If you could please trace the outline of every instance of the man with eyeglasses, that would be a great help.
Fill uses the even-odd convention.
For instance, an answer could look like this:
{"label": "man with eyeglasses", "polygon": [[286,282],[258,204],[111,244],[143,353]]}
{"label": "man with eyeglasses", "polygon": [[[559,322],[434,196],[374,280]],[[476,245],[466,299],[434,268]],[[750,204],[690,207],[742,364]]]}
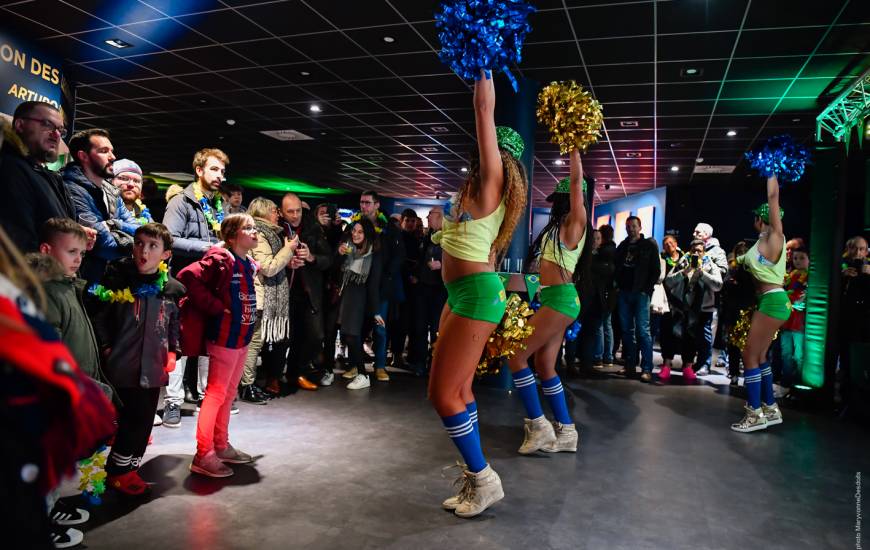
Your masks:
{"label": "man with eyeglasses", "polygon": [[125,207],[140,223],[149,223],[155,221],[147,207],[142,203],[142,190],[143,182],[142,171],[138,164],[131,160],[127,159],[118,159],[113,164],[113,175],[112,182],[118,191]]}
{"label": "man with eyeglasses", "polygon": [[99,282],[108,262],[128,255],[132,249],[134,231],[141,225],[125,207],[116,189],[110,181],[113,176],[114,150],[107,130],[95,128],[77,132],[68,140],[72,163],[65,167],[62,174],[74,206],[78,223],[97,231],[97,241],[92,252],[85,257],[81,266],[81,276],[90,283]]}
{"label": "man with eyeglasses", "polygon": [[[11,128],[3,124],[4,141],[0,154],[0,181],[4,194],[9,200],[0,201],[0,223],[11,239],[22,252],[36,252],[39,245],[39,231],[44,222],[50,218],[76,218],[73,204],[60,176],[43,165],[57,160],[62,139],[66,134],[62,114],[51,105],[43,102],[28,101],[20,104],[15,110]],[[89,236],[89,244],[92,245],[96,234],[95,230],[85,229]]]}

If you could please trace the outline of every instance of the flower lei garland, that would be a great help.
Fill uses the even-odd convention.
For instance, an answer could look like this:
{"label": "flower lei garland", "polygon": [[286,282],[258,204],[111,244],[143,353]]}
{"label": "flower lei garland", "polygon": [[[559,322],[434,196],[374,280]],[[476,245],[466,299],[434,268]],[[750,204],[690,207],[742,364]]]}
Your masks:
{"label": "flower lei garland", "polygon": [[108,448],[104,445],[90,457],[79,462],[80,480],[79,489],[91,505],[99,505],[102,501],[102,495],[106,489],[106,477],[105,466],[108,454]]}
{"label": "flower lei garland", "polygon": [[139,223],[143,225],[147,223],[150,223],[153,219],[147,206],[140,199],[136,199],[135,202],[140,211],[139,215],[136,219]]}
{"label": "flower lei garland", "polygon": [[128,287],[117,290],[111,290],[106,288],[101,284],[95,284],[88,288],[88,292],[93,295],[101,301],[110,303],[123,302],[134,303],[137,298],[145,298],[158,295],[163,289],[168,279],[168,266],[162,260],[158,266],[159,275],[155,282],[141,285],[133,291]]}
{"label": "flower lei garland", "polygon": [[[380,234],[389,222],[386,216],[378,209],[376,218],[378,223],[375,226],[375,230],[377,234]],[[356,222],[362,220],[362,213],[358,211],[351,218],[351,222]]]}
{"label": "flower lei garland", "polygon": [[215,233],[219,233],[221,224],[224,218],[224,214],[222,204],[221,194],[217,193],[215,199],[214,214],[207,198],[203,194],[199,186],[200,185],[194,185],[194,191],[195,197],[202,209],[205,217],[209,225]]}

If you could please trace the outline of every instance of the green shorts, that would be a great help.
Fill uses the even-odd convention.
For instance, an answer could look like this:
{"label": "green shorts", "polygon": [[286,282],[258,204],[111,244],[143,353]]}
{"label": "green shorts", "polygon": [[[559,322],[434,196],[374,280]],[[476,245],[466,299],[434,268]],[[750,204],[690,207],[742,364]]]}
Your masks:
{"label": "green shorts", "polygon": [[792,305],[785,290],[774,290],[763,294],[758,297],[758,311],[773,318],[784,321],[789,319],[792,309]]}
{"label": "green shorts", "polygon": [[498,324],[502,320],[506,307],[506,292],[499,276],[494,272],[482,272],[466,276],[445,284],[448,296],[447,302],[452,312],[458,315],[475,320],[485,321]]}
{"label": "green shorts", "polygon": [[580,313],[581,307],[575,285],[571,283],[545,287],[541,288],[540,295],[541,304],[573,319],[576,319]]}

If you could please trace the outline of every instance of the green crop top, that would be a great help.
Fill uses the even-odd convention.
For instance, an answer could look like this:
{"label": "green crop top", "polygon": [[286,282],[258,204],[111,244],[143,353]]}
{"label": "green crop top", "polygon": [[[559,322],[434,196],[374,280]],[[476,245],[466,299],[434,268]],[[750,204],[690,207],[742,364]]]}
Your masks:
{"label": "green crop top", "polygon": [[[557,265],[566,272],[573,273],[586,240],[586,231],[576,247],[572,250],[568,249],[561,241],[558,237],[545,239],[541,255],[541,259],[549,261]],[[555,249],[555,244],[558,239],[561,250],[561,255],[557,255]]]}
{"label": "green crop top", "polygon": [[745,265],[754,278],[760,282],[770,284],[783,285],[786,273],[786,257],[785,238],[783,244],[783,248],[779,260],[774,264],[764,257],[758,250],[759,239],[749,250],[745,255],[738,257],[737,262]]}
{"label": "green crop top", "polygon": [[468,214],[463,214],[456,219],[445,216],[442,229],[434,235],[433,242],[440,245],[445,252],[458,259],[475,262],[489,263],[491,247],[497,236],[505,215],[506,205],[503,200],[497,208],[490,214],[478,220],[471,219]]}

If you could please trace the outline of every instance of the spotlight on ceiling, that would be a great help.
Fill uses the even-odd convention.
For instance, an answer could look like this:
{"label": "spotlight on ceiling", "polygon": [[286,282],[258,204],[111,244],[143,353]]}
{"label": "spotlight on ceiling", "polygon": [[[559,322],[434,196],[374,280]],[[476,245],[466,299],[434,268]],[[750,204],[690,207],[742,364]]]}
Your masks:
{"label": "spotlight on ceiling", "polygon": [[691,78],[700,77],[703,73],[703,69],[695,67],[683,67],[680,71],[680,76],[684,78]]}
{"label": "spotlight on ceiling", "polygon": [[731,130],[727,131],[726,135],[730,137],[733,137],[737,135],[737,132],[734,130]]}
{"label": "spotlight on ceiling", "polygon": [[115,48],[121,49],[128,48],[132,47],[133,45],[120,39],[116,38],[106,39],[105,43]]}
{"label": "spotlight on ceiling", "polygon": [[390,36],[385,36],[384,35],[383,40],[385,43],[394,43],[396,39]]}
{"label": "spotlight on ceiling", "polygon": [[468,172],[468,168],[467,167],[463,167],[459,170],[464,173]]}
{"label": "spotlight on ceiling", "polygon": [[553,161],[553,164],[557,166],[562,166],[565,164],[563,160],[561,159],[557,159]]}
{"label": "spotlight on ceiling", "polygon": [[696,159],[696,163],[699,164],[703,163],[704,162],[704,158],[703,157],[699,157]]}
{"label": "spotlight on ceiling", "polygon": [[673,172],[678,172],[679,170],[679,166],[673,165],[675,166],[671,166],[670,170]]}
{"label": "spotlight on ceiling", "polygon": [[307,71],[300,71],[300,75],[303,76],[310,76],[311,73]]}
{"label": "spotlight on ceiling", "polygon": [[316,104],[312,104],[309,108],[310,111],[314,113],[318,113],[322,110],[320,106]]}
{"label": "spotlight on ceiling", "polygon": [[232,126],[236,124],[236,121],[233,119],[227,119],[226,122],[226,124]]}

